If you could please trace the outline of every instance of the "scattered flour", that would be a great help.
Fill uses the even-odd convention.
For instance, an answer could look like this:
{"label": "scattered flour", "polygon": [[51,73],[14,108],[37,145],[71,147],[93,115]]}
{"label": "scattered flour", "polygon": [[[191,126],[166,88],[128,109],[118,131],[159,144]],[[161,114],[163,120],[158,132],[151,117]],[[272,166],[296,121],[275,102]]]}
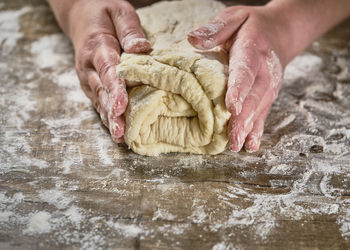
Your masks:
{"label": "scattered flour", "polygon": [[221,242],[216,244],[215,244],[212,249],[213,250],[227,250],[236,249],[231,243],[225,244],[227,243]]}
{"label": "scattered flour", "polygon": [[106,223],[108,224],[107,225],[113,228],[119,232],[121,234],[126,237],[136,237],[143,232],[142,228],[136,225],[132,224],[127,224],[120,222],[116,222],[110,221]]}
{"label": "scattered flour", "polygon": [[8,222],[10,218],[10,217],[14,215],[14,213],[10,211],[0,211],[0,223],[3,222]]}
{"label": "scattered flour", "polygon": [[152,219],[154,221],[159,219],[162,220],[166,220],[170,221],[175,219],[176,217],[176,216],[163,209],[159,209],[159,207],[157,211],[155,211],[155,212]]}
{"label": "scattered flour", "polygon": [[107,137],[100,135],[102,136],[97,136],[96,141],[96,145],[100,162],[104,165],[113,165],[113,159],[109,152],[111,151],[107,150],[111,148],[111,146],[114,146],[113,143],[110,138],[105,138]]}
{"label": "scattered flour", "polygon": [[51,214],[47,212],[43,211],[39,211],[39,212],[33,214],[29,219],[27,228],[22,232],[25,234],[34,234],[49,233],[51,230],[51,226],[49,221],[51,218]]}
{"label": "scattered flour", "polygon": [[320,69],[323,65],[322,59],[319,57],[315,55],[307,53],[305,53],[295,58],[293,61],[289,63],[285,70],[284,76],[284,80],[287,82],[298,79],[299,78],[304,78],[308,76],[311,72],[314,72]]}
{"label": "scattered flour", "polygon": [[60,34],[47,35],[41,38],[37,41],[32,43],[30,50],[34,58],[34,61],[37,66],[42,69],[57,67],[63,65],[72,60],[71,55],[66,55],[66,51],[72,52],[71,45],[67,37],[60,33]]}
{"label": "scattered flour", "polygon": [[16,46],[18,40],[23,37],[23,35],[20,31],[19,18],[24,14],[32,10],[28,7],[23,7],[22,9],[16,10],[1,11],[0,14],[0,51],[1,55],[7,55],[13,51]]}
{"label": "scattered flour", "polygon": [[60,190],[54,189],[50,190],[43,190],[39,191],[39,195],[38,195],[41,200],[48,203],[48,204],[53,205],[59,209],[63,209],[68,207],[74,199],[74,198],[68,195],[64,192]]}
{"label": "scattered flour", "polygon": [[275,132],[287,126],[293,122],[296,118],[297,117],[293,114],[291,114],[289,115],[282,120],[274,129]]}
{"label": "scattered flour", "polygon": [[79,230],[80,226],[80,225],[83,221],[85,217],[83,214],[82,209],[81,209],[78,207],[73,205],[64,212],[64,215],[73,223],[76,225]]}
{"label": "scattered flour", "polygon": [[189,217],[193,222],[198,223],[202,223],[206,220],[208,216],[205,211],[204,208],[204,206],[202,205],[199,206],[195,205],[196,203],[195,201],[193,207],[193,212],[191,216]]}
{"label": "scattered flour", "polygon": [[[327,80],[319,76],[324,63],[320,57],[306,52],[294,60],[287,68],[285,74],[285,82],[287,86],[308,75],[318,75],[317,80],[309,87],[305,88],[305,97],[297,108],[303,114],[307,114],[306,124],[317,128],[324,127],[325,136],[305,134],[290,134],[281,138],[280,142],[271,149],[262,149],[264,158],[252,155],[239,155],[243,163],[248,164],[266,161],[266,174],[289,176],[293,174],[298,164],[289,160],[297,158],[300,152],[308,154],[311,147],[315,145],[322,146],[330,159],[307,158],[302,176],[297,179],[288,193],[282,195],[273,193],[253,194],[249,188],[238,185],[228,185],[226,191],[217,193],[217,204],[228,206],[229,214],[217,223],[211,225],[211,214],[207,212],[207,207],[194,200],[188,223],[179,224],[173,223],[159,227],[159,232],[166,234],[172,233],[178,235],[184,234],[191,229],[192,223],[208,224],[213,232],[223,229],[251,229],[257,237],[265,239],[274,232],[280,217],[300,221],[319,215],[336,215],[340,234],[345,238],[350,238],[350,199],[339,200],[339,196],[344,190],[332,186],[332,176],[339,174],[349,173],[349,146],[350,134],[348,113],[323,102],[313,101],[316,92],[334,92],[327,89]],[[81,129],[85,123],[96,120],[96,116],[79,85],[79,81],[72,66],[72,48],[67,38],[62,33],[42,37],[30,46],[35,65],[40,70],[23,75],[23,84],[18,86],[10,79],[5,79],[0,86],[0,93],[7,98],[0,98],[0,107],[10,107],[4,117],[6,121],[5,126],[17,128],[24,135],[18,136],[17,132],[3,131],[5,140],[0,147],[1,153],[7,157],[0,157],[0,174],[15,171],[26,173],[31,171],[30,167],[34,165],[38,169],[47,168],[50,164],[43,159],[32,158],[28,156],[32,151],[29,130],[27,126],[38,104],[34,95],[38,86],[38,81],[33,80],[37,73],[43,79],[49,79],[63,91],[74,112],[73,116],[61,118],[48,116],[40,120],[47,128],[53,137],[52,143],[62,143],[67,136],[82,133],[91,133],[91,139],[95,144],[101,165],[113,166],[114,160],[123,158],[123,154],[111,155],[116,153],[115,146],[98,122],[93,122],[89,128],[93,132]],[[115,222],[110,217],[91,215],[92,211],[86,210],[74,204],[75,198],[61,188],[57,189],[41,190],[37,192],[40,200],[49,204],[53,211],[40,211],[23,215],[21,209],[25,201],[25,194],[17,193],[10,196],[0,191],[0,227],[24,228],[23,233],[32,235],[52,232],[56,243],[71,244],[81,244],[81,249],[90,249],[107,248],[106,237],[100,228],[109,229],[126,237],[135,237],[155,233],[143,225],[136,225],[136,220],[129,223]],[[19,18],[29,10],[29,7],[14,11],[0,11],[0,42],[2,55],[6,55],[15,49],[18,41],[23,35],[20,31]],[[63,162],[49,167],[62,168],[64,175],[76,171],[73,167],[82,165],[83,160],[82,149],[74,145],[67,145],[60,153],[65,156]],[[160,176],[153,176],[144,182],[150,183],[164,195],[184,186],[181,180],[175,178],[176,184],[164,183],[170,176],[169,172]],[[205,167],[207,161],[201,156],[190,156],[180,157],[176,165],[180,169]],[[133,180],[124,169],[116,168],[100,183],[107,184],[109,179],[128,182]],[[160,207],[153,214],[152,221],[175,220],[181,216]],[[316,109],[326,115],[335,113],[341,118],[333,123],[324,125],[308,108]],[[274,129],[276,131],[296,122],[298,113],[286,116]],[[349,68],[345,65],[349,61],[340,59],[338,63],[343,69],[337,80],[347,80]],[[233,249],[232,245],[227,242],[231,239],[223,239],[213,247],[214,250]],[[339,100],[347,96],[343,86],[338,88],[334,94]],[[8,65],[0,61],[0,72],[5,78]],[[320,183],[310,189],[309,184],[316,176]],[[312,202],[304,195],[309,193],[317,194]],[[74,109],[79,105],[85,105],[86,109],[81,112]],[[340,134],[343,138],[331,140],[327,138]],[[237,205],[236,199],[246,202],[246,206]],[[48,73],[43,69],[56,68],[55,73]],[[5,83],[13,85],[10,92],[4,87]],[[143,161],[135,160],[135,167]],[[247,179],[249,174],[239,175]],[[238,156],[227,152],[225,156],[229,155]],[[120,188],[120,194],[126,191]]]}
{"label": "scattered flour", "polygon": [[75,70],[71,69],[71,70],[66,71],[58,75],[54,75],[53,80],[56,84],[57,83],[60,88],[64,88],[66,90],[66,94],[65,96],[67,100],[70,104],[79,103],[83,103],[87,105],[90,105],[90,101],[86,96],[80,86],[78,78]]}

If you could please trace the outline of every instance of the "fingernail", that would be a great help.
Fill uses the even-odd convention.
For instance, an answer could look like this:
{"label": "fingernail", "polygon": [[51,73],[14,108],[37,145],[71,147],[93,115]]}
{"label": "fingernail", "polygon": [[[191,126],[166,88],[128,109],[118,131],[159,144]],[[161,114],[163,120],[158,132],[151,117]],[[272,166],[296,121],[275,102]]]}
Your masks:
{"label": "fingernail", "polygon": [[191,32],[188,36],[188,40],[195,48],[203,50],[210,49],[216,46],[215,41],[211,38],[205,35],[203,35],[204,33],[197,31],[193,31],[195,32]]}
{"label": "fingernail", "polygon": [[230,145],[230,149],[233,151],[238,152],[242,149],[243,145],[243,142],[242,137],[244,137],[240,134],[239,134],[235,136],[234,136],[233,140]]}
{"label": "fingernail", "polygon": [[249,153],[253,153],[259,150],[260,144],[260,138],[258,137],[251,137],[249,141],[246,142],[244,146],[246,151]]}
{"label": "fingernail", "polygon": [[257,151],[257,145],[251,142],[247,144],[247,142],[244,147],[246,152],[251,153],[253,153]]}
{"label": "fingernail", "polygon": [[114,102],[112,107],[112,111],[113,115],[118,116],[122,115],[125,111],[127,104],[127,103],[126,99],[124,95],[119,95],[118,97],[114,99]]}
{"label": "fingernail", "polygon": [[118,119],[110,121],[110,131],[112,138],[115,142],[120,142],[124,134],[124,130],[125,126],[124,122],[121,117],[118,117]]}
{"label": "fingernail", "polygon": [[147,39],[143,38],[131,38],[125,37],[122,42],[124,51],[128,52],[129,53],[134,53],[149,52],[151,48],[151,45]]}

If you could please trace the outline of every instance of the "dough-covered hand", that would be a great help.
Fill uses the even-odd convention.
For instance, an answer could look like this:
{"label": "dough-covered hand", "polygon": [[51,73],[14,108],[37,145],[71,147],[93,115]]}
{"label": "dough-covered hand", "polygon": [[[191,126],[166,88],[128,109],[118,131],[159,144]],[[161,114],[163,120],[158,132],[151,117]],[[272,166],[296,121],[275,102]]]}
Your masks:
{"label": "dough-covered hand", "polygon": [[127,1],[121,0],[77,0],[70,11],[67,32],[71,39],[74,45],[76,56],[76,69],[82,87],[85,93],[91,100],[94,106],[99,113],[103,122],[109,129],[114,141],[118,142],[122,141],[125,124],[124,119],[122,115],[126,108],[128,99],[124,81],[117,78],[115,67],[120,61],[121,49],[130,53],[143,53],[151,50],[151,45],[146,39],[141,27],[139,19],[134,9]]}
{"label": "dough-covered hand", "polygon": [[188,36],[189,42],[195,47],[199,49],[209,49],[222,44],[229,52],[229,77],[225,101],[227,109],[231,112],[231,117],[228,126],[229,148],[234,151],[240,151],[244,144],[247,151],[258,151],[264,128],[264,124],[270,108],[278,93],[280,88],[283,76],[283,67],[279,58],[284,59],[279,46],[278,31],[278,24],[272,18],[270,14],[261,7],[236,6],[228,8],[223,11],[212,21],[206,25],[192,32]]}

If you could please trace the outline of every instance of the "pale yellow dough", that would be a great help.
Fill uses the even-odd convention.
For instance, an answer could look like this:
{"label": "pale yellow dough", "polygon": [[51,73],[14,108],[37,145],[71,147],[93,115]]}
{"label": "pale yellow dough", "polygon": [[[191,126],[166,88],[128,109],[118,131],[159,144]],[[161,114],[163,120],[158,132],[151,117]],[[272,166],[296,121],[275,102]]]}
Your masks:
{"label": "pale yellow dough", "polygon": [[194,50],[186,41],[186,35],[193,29],[205,23],[225,7],[219,2],[202,0],[187,0],[183,1],[161,2],[149,7],[138,10],[142,25],[155,50],[149,55],[122,54],[121,64],[117,68],[118,77],[128,80],[130,86],[134,86],[135,82],[143,84],[133,88],[129,94],[129,104],[125,114],[126,122],[125,142],[134,152],[144,155],[154,156],[161,153],[178,152],[186,152],[198,154],[217,154],[225,150],[227,142],[226,127],[230,114],[225,107],[224,100],[227,78],[227,54],[218,48],[211,51],[202,52]]}

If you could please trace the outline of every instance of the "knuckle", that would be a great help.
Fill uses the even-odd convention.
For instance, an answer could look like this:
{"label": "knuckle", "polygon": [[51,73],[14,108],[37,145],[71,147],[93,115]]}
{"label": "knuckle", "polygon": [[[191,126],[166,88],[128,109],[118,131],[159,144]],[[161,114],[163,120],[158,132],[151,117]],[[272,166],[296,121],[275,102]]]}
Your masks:
{"label": "knuckle", "polygon": [[109,71],[109,70],[115,65],[111,64],[110,60],[107,59],[109,58],[101,58],[99,62],[97,63],[96,68],[97,71],[100,77],[101,78],[102,78],[106,75],[107,75]]}
{"label": "knuckle", "polygon": [[82,72],[86,71],[86,69],[91,67],[91,52],[83,48],[79,50],[78,51],[76,55],[76,62],[75,67],[77,72]]}
{"label": "knuckle", "polygon": [[124,39],[123,38],[123,43],[127,42],[126,41],[125,39],[129,38],[130,37],[134,37],[138,35],[139,35],[140,32],[138,31],[140,30],[135,27],[130,27],[128,28],[123,31],[123,35]]}
{"label": "knuckle", "polygon": [[85,38],[86,41],[84,45],[84,49],[85,49],[88,51],[92,51],[96,50],[96,48],[102,45],[109,44],[117,45],[118,43],[118,41],[116,37],[112,34],[108,32],[100,31],[95,31],[88,34],[86,40]]}
{"label": "knuckle", "polygon": [[97,97],[101,96],[101,95],[104,90],[102,86],[103,85],[97,85],[97,84],[93,86],[93,90],[96,96]]}

